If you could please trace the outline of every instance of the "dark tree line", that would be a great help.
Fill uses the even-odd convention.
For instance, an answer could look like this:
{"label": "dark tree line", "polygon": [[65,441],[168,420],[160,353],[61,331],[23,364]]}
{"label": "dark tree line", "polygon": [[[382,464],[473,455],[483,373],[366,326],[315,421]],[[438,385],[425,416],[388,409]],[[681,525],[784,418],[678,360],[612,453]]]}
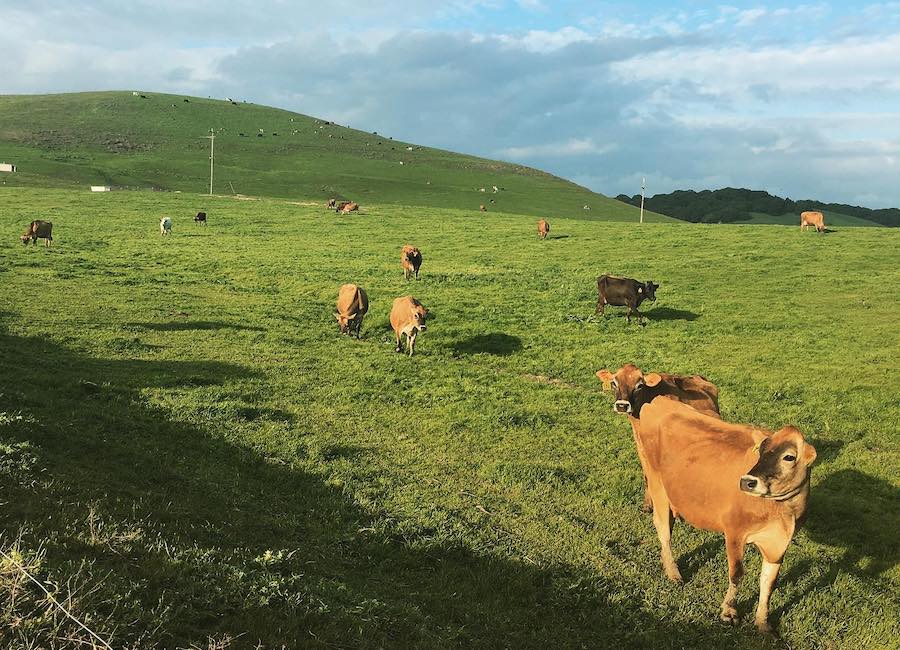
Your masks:
{"label": "dark tree line", "polygon": [[[754,212],[776,216],[793,213],[799,215],[801,211],[812,210],[840,213],[864,219],[887,226],[895,227],[900,226],[900,208],[873,209],[836,203],[827,203],[811,200],[796,201],[771,195],[767,192],[732,188],[709,191],[678,190],[668,194],[659,194],[645,199],[644,206],[648,210],[690,222],[717,223],[737,222],[749,220]],[[640,206],[640,195],[629,196],[622,194],[616,197],[620,201],[636,206]]]}

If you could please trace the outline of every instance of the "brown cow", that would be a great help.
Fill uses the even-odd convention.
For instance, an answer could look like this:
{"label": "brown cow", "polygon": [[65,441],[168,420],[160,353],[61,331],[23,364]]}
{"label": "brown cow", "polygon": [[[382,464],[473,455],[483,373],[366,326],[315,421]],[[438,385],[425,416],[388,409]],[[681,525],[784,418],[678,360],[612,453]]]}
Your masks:
{"label": "brown cow", "polygon": [[27,245],[29,241],[36,245],[37,239],[41,238],[45,239],[45,246],[50,247],[52,240],[52,223],[47,221],[39,220],[35,220],[31,222],[20,238],[23,244]]}
{"label": "brown cow", "polygon": [[818,211],[805,211],[801,213],[801,231],[805,231],[808,227],[813,226],[816,228],[817,232],[824,233],[825,231],[824,215]]}
{"label": "brown cow", "polygon": [[773,631],[768,622],[768,602],[784,556],[796,529],[805,516],[809,491],[810,468],[816,457],[816,451],[796,428],[788,426],[774,433],[745,425],[727,423],[699,412],[687,405],[666,397],[658,397],[643,408],[638,434],[640,459],[647,477],[654,510],[654,523],[661,546],[661,556],[666,575],[673,581],[683,582],[672,554],[670,542],[674,514],[698,528],[724,533],[729,569],[729,586],[721,606],[721,621],[737,624],[736,596],[744,571],[742,562],[746,544],[755,543],[761,554],[760,594],[755,620],[756,628],[763,633]]}
{"label": "brown cow", "polygon": [[414,273],[416,279],[418,279],[419,271],[422,261],[422,255],[418,248],[408,245],[404,245],[401,252],[401,264],[404,274],[404,278],[408,280],[410,275]]}
{"label": "brown cow", "polygon": [[547,221],[543,219],[540,219],[537,224],[538,228],[538,234],[541,240],[545,240],[550,230],[550,227]]}
{"label": "brown cow", "polygon": [[487,212],[486,207],[484,204],[480,204],[479,208],[481,212]]}
{"label": "brown cow", "polygon": [[[596,376],[604,383],[604,390],[614,389],[616,398],[613,408],[614,412],[628,415],[636,445],[638,444],[638,431],[641,409],[656,397],[662,395],[671,397],[713,417],[719,418],[718,388],[701,375],[688,376],[663,373],[649,373],[644,375],[640,369],[632,364],[626,364],[614,373],[604,369],[597,371]],[[643,509],[648,512],[652,511],[652,504],[645,477],[645,491]]]}
{"label": "brown cow", "polygon": [[352,283],[341,285],[337,301],[335,316],[337,320],[342,334],[352,334],[355,329],[357,338],[360,338],[360,332],[363,319],[368,310],[368,299],[365,290]]}
{"label": "brown cow", "polygon": [[345,214],[349,213],[353,211],[358,211],[359,207],[359,203],[348,202],[339,209],[340,213]]}
{"label": "brown cow", "polygon": [[340,212],[348,205],[352,203],[349,201],[339,201],[341,202],[337,202],[335,206],[331,206],[329,207],[334,207],[336,212]]}
{"label": "brown cow", "polygon": [[393,303],[390,315],[390,322],[395,334],[396,342],[395,352],[402,352],[402,335],[406,334],[409,357],[413,355],[416,338],[418,333],[427,329],[425,323],[428,312],[420,302],[411,296],[404,296],[396,299]]}

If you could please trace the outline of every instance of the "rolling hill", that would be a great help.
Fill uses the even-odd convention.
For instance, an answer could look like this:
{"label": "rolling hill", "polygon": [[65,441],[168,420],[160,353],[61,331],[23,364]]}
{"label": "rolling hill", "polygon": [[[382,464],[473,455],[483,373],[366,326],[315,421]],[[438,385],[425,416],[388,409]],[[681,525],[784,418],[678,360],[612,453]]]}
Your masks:
{"label": "rolling hill", "polygon": [[[540,170],[397,141],[384,134],[364,132],[305,115],[249,103],[152,93],[133,94],[131,90],[48,95],[0,96],[0,160],[18,165],[17,173],[1,175],[7,185],[48,186],[104,185],[192,192],[209,191],[209,129],[216,131],[214,192],[323,201],[333,197],[373,203],[476,210],[482,203],[492,212],[614,220],[637,219],[636,209]],[[644,215],[650,221],[669,220],[656,214]]]}

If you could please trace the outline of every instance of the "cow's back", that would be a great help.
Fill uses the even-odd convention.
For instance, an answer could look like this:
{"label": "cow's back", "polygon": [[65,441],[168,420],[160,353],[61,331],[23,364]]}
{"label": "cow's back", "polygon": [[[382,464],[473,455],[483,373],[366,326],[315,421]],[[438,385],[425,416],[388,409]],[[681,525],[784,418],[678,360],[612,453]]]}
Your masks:
{"label": "cow's back", "polygon": [[347,316],[358,311],[361,304],[364,302],[366,311],[368,308],[368,300],[364,291],[355,284],[349,283],[341,286],[339,290],[339,294],[336,306],[338,311],[342,315]]}

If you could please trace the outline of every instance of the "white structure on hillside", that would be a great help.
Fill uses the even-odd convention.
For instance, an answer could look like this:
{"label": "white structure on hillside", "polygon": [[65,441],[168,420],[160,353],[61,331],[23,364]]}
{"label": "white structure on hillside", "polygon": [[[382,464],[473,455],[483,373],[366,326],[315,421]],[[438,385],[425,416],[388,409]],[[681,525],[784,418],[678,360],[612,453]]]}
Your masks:
{"label": "white structure on hillside", "polygon": [[9,163],[0,163],[0,172],[16,172],[17,170],[16,165]]}
{"label": "white structure on hillside", "polygon": [[111,191],[111,187],[109,186],[90,186],[91,191],[94,192],[107,192]]}

